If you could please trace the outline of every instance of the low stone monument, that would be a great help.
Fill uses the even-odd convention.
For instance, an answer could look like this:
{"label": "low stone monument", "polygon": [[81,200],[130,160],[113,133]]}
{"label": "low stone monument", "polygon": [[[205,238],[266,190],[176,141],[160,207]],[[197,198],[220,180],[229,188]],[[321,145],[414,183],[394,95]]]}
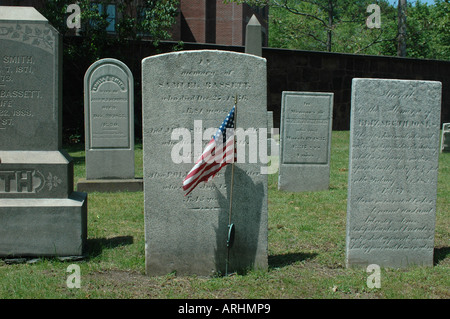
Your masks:
{"label": "low stone monument", "polygon": [[442,127],[441,147],[441,152],[450,152],[450,123],[444,123]]}
{"label": "low stone monument", "polygon": [[352,85],[350,148],[346,248],[346,266],[366,266],[374,263],[382,267],[391,267],[400,268],[412,265],[433,266],[438,165],[442,83],[430,81],[392,80],[384,79],[354,79]]}
{"label": "low stone monument", "polygon": [[61,77],[62,63],[62,42],[59,34],[38,11],[31,7],[1,7],[0,8],[0,44],[1,50],[0,73],[0,256],[82,256],[87,234],[87,193],[73,192],[73,163],[69,155],[61,149],[62,137],[61,115],[62,111]]}
{"label": "low stone monument", "polygon": [[[225,51],[202,50],[171,53],[148,57],[142,63],[144,182],[146,272],[150,275],[163,275],[175,271],[179,274],[213,275],[226,272],[226,261],[229,260],[228,272],[268,268],[267,219],[267,175],[261,174],[261,163],[254,159],[256,154],[250,152],[250,134],[264,128],[262,139],[263,143],[267,141],[266,60],[252,55]],[[245,139],[238,139],[238,161],[235,165],[231,223],[235,225],[234,243],[231,249],[227,248],[230,220],[229,214],[232,165],[227,165],[209,182],[199,184],[189,195],[185,196],[182,185],[184,179],[219,126],[233,107],[236,95],[238,100],[237,129],[245,130],[248,135]]]}
{"label": "low stone monument", "polygon": [[122,62],[116,59],[106,58],[97,61],[90,66],[86,72],[84,80],[85,102],[85,138],[86,160],[86,179],[81,179],[76,186],[79,191],[143,191],[143,179],[135,179],[134,136],[134,105],[133,76],[128,67]]}
{"label": "low stone monument", "polygon": [[333,93],[293,92],[284,91],[282,95],[280,145],[280,160],[278,189],[293,192],[327,190],[329,186],[332,121],[333,107]]}

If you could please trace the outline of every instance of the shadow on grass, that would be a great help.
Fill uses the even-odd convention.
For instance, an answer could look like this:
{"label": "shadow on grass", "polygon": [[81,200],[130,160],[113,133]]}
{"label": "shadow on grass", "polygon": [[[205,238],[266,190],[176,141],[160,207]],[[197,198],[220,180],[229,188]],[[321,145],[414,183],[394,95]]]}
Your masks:
{"label": "shadow on grass", "polygon": [[448,256],[450,255],[450,247],[442,247],[438,248],[434,248],[434,266],[438,265],[438,264]]}
{"label": "shadow on grass", "polygon": [[102,254],[103,250],[117,247],[122,246],[129,245],[133,244],[133,236],[117,236],[119,237],[107,238],[97,238],[87,239],[86,250],[85,248],[85,253],[88,258],[94,258]]}
{"label": "shadow on grass", "polygon": [[271,269],[284,267],[299,262],[315,258],[318,254],[316,253],[288,253],[286,254],[269,256],[268,258],[269,268]]}
{"label": "shadow on grass", "polygon": [[[62,147],[65,150],[69,153],[73,153],[80,152],[85,150],[85,145],[81,143],[76,143],[78,144],[67,144]],[[75,156],[71,155],[72,161],[73,159],[73,164],[84,164],[85,162],[85,156]]]}

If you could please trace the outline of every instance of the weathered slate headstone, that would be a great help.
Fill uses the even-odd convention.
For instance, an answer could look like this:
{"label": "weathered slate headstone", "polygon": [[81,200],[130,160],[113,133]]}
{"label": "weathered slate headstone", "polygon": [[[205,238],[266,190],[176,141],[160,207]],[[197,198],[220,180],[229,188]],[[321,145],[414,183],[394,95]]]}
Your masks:
{"label": "weathered slate headstone", "polygon": [[106,58],[97,61],[89,67],[85,74],[84,82],[85,100],[85,138],[86,160],[86,180],[81,180],[78,184],[78,190],[92,191],[142,190],[142,180],[135,180],[134,137],[134,91],[133,76],[127,65],[116,59]]}
{"label": "weathered slate headstone", "polygon": [[441,147],[441,152],[450,152],[450,123],[444,123],[442,127]]}
{"label": "weathered slate headstone", "polygon": [[128,67],[122,62],[115,59],[108,58],[99,60],[92,64],[86,72],[84,81],[85,91],[85,121],[86,143],[86,179],[134,178],[134,113],[133,90],[133,76]]}
{"label": "weathered slate headstone", "polygon": [[69,155],[61,149],[61,118],[62,107],[61,80],[62,47],[59,34],[38,11],[30,7],[0,7],[0,43],[1,51],[0,74],[0,256],[41,255],[82,255],[87,233],[87,195],[83,193],[73,192],[73,163]]}
{"label": "weathered slate headstone", "polygon": [[[146,273],[150,275],[159,275],[168,273],[210,275],[217,273],[224,273],[226,268],[230,189],[232,165],[227,165],[210,182],[201,184],[185,197],[182,187],[183,180],[207,144],[234,104],[236,94],[238,98],[237,127],[249,131],[267,127],[266,88],[266,60],[252,55],[232,52],[204,50],[200,51],[188,51],[158,55],[144,59],[142,65],[144,181]],[[252,268],[267,268],[267,175],[261,174],[259,161],[250,162],[249,141],[248,137],[246,142],[238,141],[238,162],[235,166],[232,217],[231,221],[235,226],[235,241],[229,252],[229,272]],[[245,159],[239,145],[246,145]],[[263,143],[268,139],[264,131]],[[185,158],[177,159],[182,154]]]}
{"label": "weathered slate headstone", "polygon": [[376,264],[382,267],[406,267],[410,265],[432,266],[433,262],[437,185],[441,99],[441,83],[430,81],[393,80],[379,79],[353,79],[352,90],[349,176],[348,192],[346,259],[347,266]]}
{"label": "weathered slate headstone", "polygon": [[296,192],[325,190],[329,188],[330,168],[330,156],[333,108],[333,93],[291,92],[284,91],[282,95],[280,146],[280,166],[278,188],[282,190]]}

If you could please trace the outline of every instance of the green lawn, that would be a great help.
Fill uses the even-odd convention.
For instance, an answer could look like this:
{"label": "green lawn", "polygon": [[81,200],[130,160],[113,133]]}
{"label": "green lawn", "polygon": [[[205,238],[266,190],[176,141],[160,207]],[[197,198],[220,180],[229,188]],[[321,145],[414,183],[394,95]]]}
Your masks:
{"label": "green lawn", "polygon": [[[193,276],[185,277],[170,274],[158,277],[145,276],[144,263],[144,210],[142,193],[90,193],[88,197],[88,245],[86,258],[79,261],[61,261],[55,258],[45,258],[14,264],[5,259],[0,259],[0,298],[229,298],[393,298],[450,298],[450,153],[440,154],[435,244],[435,267],[412,267],[406,270],[381,269],[381,288],[368,288],[366,282],[369,274],[363,269],[346,269],[345,264],[345,241],[349,132],[334,131],[332,145],[330,187],[329,191],[294,193],[277,191],[277,174],[269,175],[269,271],[251,271],[244,275],[210,278]],[[75,183],[85,176],[84,155],[83,146],[66,147],[75,162]],[[81,288],[67,288],[66,281],[69,275],[66,268],[72,264],[79,264],[81,272]],[[136,145],[136,176],[142,177],[142,145]]]}

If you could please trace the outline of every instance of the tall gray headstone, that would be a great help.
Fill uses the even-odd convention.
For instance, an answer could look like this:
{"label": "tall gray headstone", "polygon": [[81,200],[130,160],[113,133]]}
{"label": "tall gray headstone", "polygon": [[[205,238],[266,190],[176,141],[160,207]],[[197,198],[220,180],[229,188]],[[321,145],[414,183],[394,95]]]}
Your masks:
{"label": "tall gray headstone", "polygon": [[333,106],[333,93],[295,92],[284,91],[282,95],[280,145],[280,161],[278,189],[293,192],[327,190],[329,187],[332,122]]}
{"label": "tall gray headstone", "polygon": [[346,260],[347,266],[376,264],[382,267],[391,267],[400,268],[412,265],[432,266],[433,262],[437,185],[440,122],[441,100],[441,83],[430,81],[394,80],[380,79],[354,79],[352,85],[350,148],[346,248]]}
{"label": "tall gray headstone", "polygon": [[92,191],[99,191],[142,190],[142,180],[135,179],[134,136],[134,82],[132,73],[124,63],[116,59],[106,58],[97,61],[89,67],[85,74],[84,82],[85,100],[85,138],[86,160],[86,178],[79,181],[77,190]]}
{"label": "tall gray headstone", "polygon": [[0,74],[0,256],[44,255],[49,256],[82,255],[87,235],[87,197],[85,193],[73,192],[73,163],[69,155],[61,149],[61,115],[62,109],[61,78],[62,48],[59,34],[38,11],[30,7],[0,7],[0,43],[1,51]]}
{"label": "tall gray headstone", "polygon": [[[251,133],[263,128],[262,142],[267,141],[266,74],[266,60],[252,55],[222,51],[204,50],[200,51],[188,51],[158,55],[144,59],[142,65],[144,181],[146,273],[150,275],[160,275],[175,271],[179,274],[211,275],[225,272],[226,268],[231,179],[232,165],[227,165],[209,182],[199,184],[189,195],[184,196],[182,182],[211,138],[233,106],[236,94],[238,99],[237,127]],[[232,214],[231,223],[235,225],[235,237],[233,246],[229,250],[229,271],[257,268],[267,269],[267,175],[262,175],[259,160],[249,161],[255,154],[250,154],[250,133],[245,141],[238,139],[238,161],[235,165]],[[246,148],[245,159],[242,150],[242,145]],[[185,158],[177,159],[182,154]]]}

